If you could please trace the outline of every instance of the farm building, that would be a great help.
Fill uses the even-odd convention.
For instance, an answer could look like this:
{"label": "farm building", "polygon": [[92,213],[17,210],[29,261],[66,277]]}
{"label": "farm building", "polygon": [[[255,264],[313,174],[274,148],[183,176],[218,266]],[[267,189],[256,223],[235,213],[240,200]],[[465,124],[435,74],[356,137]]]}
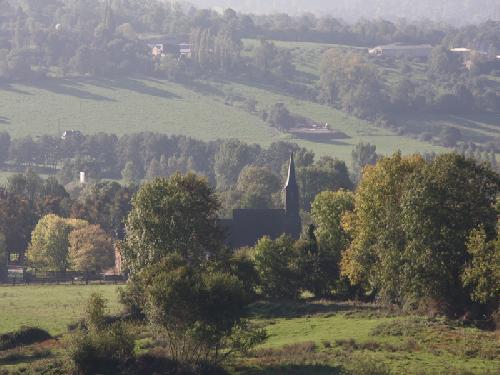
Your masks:
{"label": "farm building", "polygon": [[428,58],[431,53],[433,48],[430,44],[416,45],[390,44],[389,45],[379,46],[373,48],[368,51],[371,56],[386,56],[393,57],[404,56],[418,58]]}

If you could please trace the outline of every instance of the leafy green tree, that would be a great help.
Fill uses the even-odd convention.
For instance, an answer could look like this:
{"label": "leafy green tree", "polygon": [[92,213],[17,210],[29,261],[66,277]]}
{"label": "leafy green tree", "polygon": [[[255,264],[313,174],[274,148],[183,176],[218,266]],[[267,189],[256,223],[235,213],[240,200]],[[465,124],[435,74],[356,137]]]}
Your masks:
{"label": "leafy green tree", "polygon": [[337,192],[326,191],[318,194],[312,205],[311,215],[315,225],[310,225],[307,241],[302,240],[298,242],[300,256],[299,261],[304,287],[318,296],[327,295],[335,289],[339,289],[340,281],[340,262],[342,253],[348,244],[348,237],[342,228],[341,223],[343,215],[354,210],[354,194],[342,190]]}
{"label": "leafy green tree", "polygon": [[281,185],[280,178],[265,167],[249,165],[249,166],[244,167],[239,176],[236,187],[238,203],[235,204],[243,208],[269,208],[275,206],[273,195],[280,191]]}
{"label": "leafy green tree", "polygon": [[320,70],[320,82],[322,89],[322,98],[328,103],[353,113],[362,117],[372,117],[381,111],[386,101],[377,69],[370,63],[358,52],[353,52],[347,53],[339,49],[331,49],[324,54],[321,61]]}
{"label": "leafy green tree", "polygon": [[268,149],[262,150],[259,155],[257,162],[258,165],[266,166],[270,168],[272,172],[285,176],[287,172],[291,153],[293,153],[296,166],[298,168],[310,166],[314,163],[314,153],[310,150],[300,147],[297,144],[281,141],[271,143]]}
{"label": "leafy green tree", "polygon": [[215,155],[214,169],[217,186],[217,189],[223,191],[228,190],[235,185],[243,167],[255,161],[259,149],[255,147],[245,144],[235,139],[224,141],[221,142],[218,150]]}
{"label": "leafy green tree", "polygon": [[434,48],[429,59],[428,64],[429,71],[434,74],[439,76],[440,75],[453,73],[459,68],[460,64],[458,60],[454,58],[451,52],[443,45],[439,45]]}
{"label": "leafy green tree", "polygon": [[286,107],[283,103],[277,103],[271,107],[268,118],[268,122],[274,127],[282,131],[286,131],[289,129],[294,127],[294,120],[290,113]]}
{"label": "leafy green tree", "polygon": [[260,44],[254,51],[254,58],[256,66],[263,70],[264,74],[268,74],[272,68],[272,64],[273,60],[277,57],[278,51],[274,44],[265,40],[261,40]]}
{"label": "leafy green tree", "polygon": [[123,239],[124,233],[124,221],[131,209],[131,199],[137,190],[136,186],[132,187],[122,186],[116,182],[100,182],[92,184],[87,184],[78,197],[78,201],[73,203],[71,210],[71,216],[81,218],[86,220],[93,224],[97,224],[109,234],[111,234],[116,238]]}
{"label": "leafy green tree", "polygon": [[376,146],[369,143],[365,143],[361,142],[356,145],[351,154],[352,158],[352,168],[354,176],[358,179],[360,178],[364,167],[368,165],[373,165],[377,162],[378,156],[376,152]]}
{"label": "leafy green tree", "polygon": [[159,333],[167,337],[167,350],[171,358],[184,363],[197,364],[204,362],[219,364],[232,354],[245,352],[263,341],[266,336],[263,331],[254,329],[242,318],[248,301],[242,282],[235,276],[226,273],[201,271],[188,265],[186,261],[177,255],[171,255],[164,258],[158,263],[145,268],[140,274],[137,282],[142,283],[145,296],[143,308],[149,321],[159,328]]}
{"label": "leafy green tree", "polygon": [[447,127],[444,127],[440,133],[439,137],[442,143],[445,147],[451,147],[456,146],[457,142],[458,142],[462,140],[462,134],[460,130],[458,129],[459,128],[446,126]]}
{"label": "leafy green tree", "polygon": [[498,303],[498,297],[500,294],[500,240],[497,235],[496,239],[492,241],[488,241],[488,236],[484,228],[482,227],[472,231],[469,236],[467,242],[467,251],[471,258],[467,263],[462,276],[462,283],[470,292],[471,299],[483,304],[489,302]]}
{"label": "leafy green tree", "polygon": [[401,290],[402,280],[401,270],[403,266],[402,254],[404,250],[406,237],[402,225],[402,211],[400,203],[404,192],[403,184],[415,171],[423,167],[425,163],[420,156],[404,157],[399,153],[390,157],[382,158],[376,165],[366,167],[355,194],[355,209],[353,214],[347,216],[343,224],[344,230],[351,239],[348,248],[342,253],[341,268],[342,275],[348,277],[352,284],[379,291],[381,297],[394,301],[401,301],[402,294]]}
{"label": "leafy green tree", "polygon": [[333,253],[339,263],[343,250],[349,245],[349,239],[347,234],[342,227],[342,218],[347,213],[352,213],[354,210],[354,194],[345,190],[341,190],[336,192],[326,191],[317,195],[312,205],[311,215],[316,226],[315,234],[318,240],[320,250]]}
{"label": "leafy green tree", "polygon": [[394,157],[381,159],[376,166],[366,169],[356,193],[354,213],[345,220],[344,226],[353,240],[342,258],[342,270],[354,283],[365,282],[371,287],[377,289],[382,296],[400,303],[429,300],[447,302],[453,309],[459,309],[468,296],[462,285],[461,275],[470,257],[467,251],[467,240],[470,232],[482,224],[489,239],[493,239],[495,235],[496,213],[493,206],[499,185],[498,176],[485,167],[456,154],[441,155],[428,162],[419,157],[402,157],[397,153]]}
{"label": "leafy green tree", "polygon": [[31,238],[31,242],[28,248],[27,257],[30,266],[40,270],[51,271],[66,271],[69,267],[69,260],[68,256],[69,246],[69,235],[72,230],[84,227],[88,225],[86,221],[74,219],[65,219],[52,214],[49,214],[40,219],[32,233]]}
{"label": "leafy green tree", "polygon": [[112,239],[97,225],[90,225],[71,231],[69,235],[69,261],[71,268],[77,271],[99,273],[114,266],[115,262],[115,249]]}
{"label": "leafy green tree", "polygon": [[284,235],[275,240],[265,237],[260,240],[254,248],[254,252],[256,268],[259,274],[263,294],[267,297],[280,299],[285,298],[294,299],[298,297],[300,289],[300,284],[298,278],[299,274],[296,261],[298,256],[293,239],[288,236]]}
{"label": "leafy green tree", "polygon": [[176,253],[191,264],[199,265],[208,257],[222,247],[222,234],[216,224],[217,213],[219,209],[219,204],[212,190],[208,185],[206,180],[191,173],[186,175],[177,174],[167,179],[158,178],[143,185],[132,200],[132,209],[126,221],[126,238],[123,244],[123,256],[126,267],[132,273],[137,273],[142,268],[158,261],[169,254]]}
{"label": "leafy green tree", "polygon": [[460,277],[470,256],[467,251],[467,240],[471,231],[482,225],[489,241],[495,239],[497,219],[494,205],[500,185],[500,177],[483,165],[477,165],[474,161],[455,154],[438,155],[432,162],[427,163],[409,178],[401,201],[402,225],[406,241],[403,254],[405,262],[399,273],[403,275],[402,284],[406,294],[420,298],[428,298],[447,301],[457,307],[465,296]]}
{"label": "leafy green tree", "polygon": [[142,177],[142,174],[139,168],[134,162],[130,161],[125,164],[124,170],[123,168],[122,173],[122,177],[126,183],[131,184],[135,184],[139,183]]}
{"label": "leafy green tree", "polygon": [[319,193],[323,191],[336,191],[340,189],[352,189],[353,185],[350,179],[347,168],[344,162],[328,158],[322,158],[319,162],[311,166],[303,167],[297,169],[297,178],[299,186],[301,207],[306,211],[310,210],[312,202]]}
{"label": "leafy green tree", "polygon": [[37,221],[37,215],[30,206],[25,198],[19,195],[13,194],[0,190],[0,231],[5,237],[7,249],[12,253],[23,255],[30,241],[31,232]]}

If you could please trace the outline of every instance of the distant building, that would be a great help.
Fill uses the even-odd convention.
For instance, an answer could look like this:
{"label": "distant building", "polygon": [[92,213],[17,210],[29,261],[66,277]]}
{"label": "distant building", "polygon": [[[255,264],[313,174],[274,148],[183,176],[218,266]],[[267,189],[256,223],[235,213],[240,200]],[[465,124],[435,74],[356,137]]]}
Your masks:
{"label": "distant building", "polygon": [[83,138],[83,134],[80,131],[76,130],[65,130],[61,136],[62,141],[63,140],[67,140],[78,139]]}
{"label": "distant building", "polygon": [[184,57],[191,58],[192,54],[192,44],[186,43],[182,43],[180,44],[179,45],[179,51],[180,57]]}
{"label": "distant building", "polygon": [[430,44],[416,45],[409,45],[400,44],[396,44],[392,44],[374,47],[368,51],[371,56],[386,56],[393,57],[404,56],[416,58],[428,58],[431,53],[433,48]]}
{"label": "distant building", "polygon": [[150,44],[148,45],[151,50],[151,53],[154,58],[157,58],[165,55],[164,52],[164,45],[160,43],[156,44]]}
{"label": "distant building", "polygon": [[299,190],[297,185],[293,155],[291,155],[290,159],[287,182],[284,188],[285,192],[285,209],[239,209],[233,210],[233,219],[219,219],[218,224],[225,232],[227,236],[227,245],[234,249],[250,246],[254,246],[261,237],[268,236],[275,239],[283,234],[287,234],[295,239],[299,238],[301,230],[301,221],[299,213]]}
{"label": "distant building", "polygon": [[179,58],[191,58],[192,54],[192,44],[186,43],[179,43],[167,42],[163,43],[157,42],[159,43],[149,43],[148,46],[151,51],[151,55],[154,59],[158,59],[167,55],[167,54],[174,55]]}

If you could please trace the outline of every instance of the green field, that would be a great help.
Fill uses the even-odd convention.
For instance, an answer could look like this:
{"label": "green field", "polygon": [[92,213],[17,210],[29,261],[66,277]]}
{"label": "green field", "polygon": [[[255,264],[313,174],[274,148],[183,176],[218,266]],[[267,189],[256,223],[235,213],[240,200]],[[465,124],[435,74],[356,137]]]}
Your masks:
{"label": "green field", "polygon": [[[371,304],[327,302],[304,302],[291,303],[256,303],[248,313],[253,322],[266,329],[270,338],[267,342],[243,358],[237,358],[228,365],[228,372],[235,375],[280,374],[340,374],[340,368],[350,368],[360,362],[369,360],[384,364],[395,374],[496,374],[500,366],[500,344],[495,333],[462,326],[457,322],[406,315]],[[120,309],[117,301],[116,286],[62,286],[30,286],[0,287],[0,333],[14,330],[25,324],[43,327],[53,334],[60,334],[66,331],[68,325],[81,317],[85,300],[92,291],[99,291],[110,300],[110,313],[116,313]],[[47,357],[60,355],[61,344],[57,341],[46,345],[36,345],[22,349],[0,352],[0,369],[20,369]],[[137,349],[142,352],[147,349],[147,330],[142,330],[141,339],[137,344]]]}
{"label": "green field", "polygon": [[112,285],[91,285],[87,286],[77,285],[60,285],[22,286],[0,286],[0,333],[12,331],[24,326],[33,326],[43,328],[53,335],[57,335],[67,331],[68,324],[74,323],[82,317],[85,303],[91,293],[96,291],[102,293],[109,301],[110,312],[119,312],[117,287]]}
{"label": "green field", "polygon": [[[289,140],[314,150],[319,155],[331,155],[349,161],[352,146],[362,141],[376,144],[380,153],[391,153],[399,149],[407,153],[433,151],[440,152],[442,148],[397,135],[387,130],[377,128],[366,122],[329,107],[281,94],[270,87],[255,86],[248,83],[238,83],[221,81],[199,82],[189,86],[163,81],[141,78],[126,78],[117,80],[100,80],[54,79],[35,85],[14,84],[0,87],[0,131],[6,130],[14,137],[47,134],[56,135],[67,129],[77,129],[87,133],[103,132],[122,134],[144,131],[152,131],[170,134],[181,134],[204,140],[214,140],[220,138],[237,138],[243,141],[266,146],[276,140]],[[284,102],[292,113],[312,119],[320,123],[329,123],[331,127],[347,134],[351,138],[323,143],[294,139],[269,127],[258,115],[249,113],[238,103],[230,105],[224,102],[227,94],[256,98],[259,108],[265,108],[277,102]]]}
{"label": "green field", "polygon": [[[353,146],[360,142],[369,142],[376,145],[379,153],[388,154],[401,149],[405,153],[444,152],[445,148],[417,140],[415,136],[399,135],[327,106],[296,98],[271,85],[265,85],[247,81],[238,82],[221,80],[199,81],[185,85],[143,77],[131,77],[116,79],[48,79],[29,84],[0,84],[0,131],[8,131],[13,137],[34,136],[45,134],[57,135],[67,129],[77,129],[88,134],[102,131],[119,135],[143,131],[153,131],[172,135],[181,134],[207,141],[222,138],[237,138],[243,141],[268,146],[272,141],[285,140],[297,143],[313,150],[319,155],[329,155],[349,161]],[[500,115],[451,116],[418,114],[391,118],[391,123],[417,135],[427,131],[437,135],[444,126],[455,126],[461,130],[465,139],[485,144],[500,135]],[[258,111],[282,101],[293,114],[303,116],[317,123],[328,123],[330,127],[346,134],[346,139],[321,142],[313,142],[294,138],[290,135],[278,132],[262,120],[257,113],[251,113],[246,110],[244,101],[248,98],[256,99]],[[316,43],[275,41],[277,47],[289,49],[298,72],[292,81],[314,87],[319,79],[319,64],[323,53],[331,48],[356,48],[346,46]],[[389,84],[397,82],[402,76],[397,64],[381,61],[380,70]],[[417,78],[426,79],[423,64],[411,62],[410,67]],[[259,41],[255,40],[244,40],[244,54],[250,54]],[[237,101],[228,101],[227,97],[238,97]],[[494,77],[489,80],[495,84]]]}

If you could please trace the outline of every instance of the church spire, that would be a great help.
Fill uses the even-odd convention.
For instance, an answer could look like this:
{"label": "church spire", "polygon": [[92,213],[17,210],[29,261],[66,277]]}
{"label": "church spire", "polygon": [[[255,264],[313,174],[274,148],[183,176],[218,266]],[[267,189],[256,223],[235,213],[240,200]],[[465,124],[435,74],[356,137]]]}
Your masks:
{"label": "church spire", "polygon": [[299,191],[296,178],[296,174],[293,153],[291,153],[288,171],[288,176],[287,181],[285,187],[285,208],[287,224],[286,227],[287,227],[286,232],[290,235],[295,239],[299,238],[301,230],[300,210],[299,201]]}
{"label": "church spire", "polygon": [[285,188],[295,186],[297,186],[295,169],[294,156],[292,151],[290,158],[289,164],[287,181],[285,187]]}

